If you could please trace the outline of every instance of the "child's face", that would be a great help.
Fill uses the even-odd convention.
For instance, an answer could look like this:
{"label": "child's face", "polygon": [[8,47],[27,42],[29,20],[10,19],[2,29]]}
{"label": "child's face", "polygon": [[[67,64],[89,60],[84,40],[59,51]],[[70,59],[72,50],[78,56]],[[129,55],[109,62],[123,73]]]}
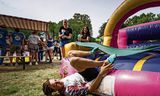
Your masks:
{"label": "child's face", "polygon": [[24,48],[25,51],[28,50],[28,45],[25,45]]}

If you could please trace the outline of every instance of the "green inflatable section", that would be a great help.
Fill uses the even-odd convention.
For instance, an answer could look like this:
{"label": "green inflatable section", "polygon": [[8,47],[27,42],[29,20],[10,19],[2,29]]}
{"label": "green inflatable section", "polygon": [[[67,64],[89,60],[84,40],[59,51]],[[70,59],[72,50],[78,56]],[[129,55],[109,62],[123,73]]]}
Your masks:
{"label": "green inflatable section", "polygon": [[80,46],[91,48],[93,48],[98,47],[99,49],[100,50],[104,52],[104,53],[111,54],[116,54],[118,56],[126,56],[136,54],[145,52],[153,50],[160,48],[160,46],[151,46],[147,47],[143,48],[145,47],[141,48],[143,47],[135,48],[131,48],[121,49],[105,46],[97,43],[89,42],[76,42],[77,45]]}

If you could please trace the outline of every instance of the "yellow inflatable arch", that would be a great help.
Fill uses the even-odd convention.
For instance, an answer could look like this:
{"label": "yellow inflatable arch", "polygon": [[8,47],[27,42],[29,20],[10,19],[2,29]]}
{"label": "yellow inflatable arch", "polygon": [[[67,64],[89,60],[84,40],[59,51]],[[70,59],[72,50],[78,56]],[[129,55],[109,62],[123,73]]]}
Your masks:
{"label": "yellow inflatable arch", "polygon": [[[121,27],[121,26],[126,19],[133,14],[143,9],[151,7],[160,6],[160,0],[125,0],[113,13],[110,18],[105,28],[104,33],[104,38],[103,45],[108,46],[117,47],[117,37],[118,31]],[[80,47],[76,46],[75,42],[71,42],[73,43],[66,44],[65,47],[65,56],[67,56],[68,51],[71,50],[89,50],[89,49],[82,47]]]}
{"label": "yellow inflatable arch", "polygon": [[125,0],[114,12],[111,16],[105,28],[104,33],[104,38],[103,45],[115,47],[117,47],[117,37],[118,31],[121,27],[121,26],[126,19],[133,14],[139,11],[140,10],[151,7],[160,6],[160,0]]}

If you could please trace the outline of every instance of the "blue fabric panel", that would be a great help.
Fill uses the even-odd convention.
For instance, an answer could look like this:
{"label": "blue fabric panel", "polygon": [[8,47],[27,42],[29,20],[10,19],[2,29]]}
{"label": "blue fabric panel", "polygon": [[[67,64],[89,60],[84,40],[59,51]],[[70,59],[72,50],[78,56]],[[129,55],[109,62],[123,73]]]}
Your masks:
{"label": "blue fabric panel", "polygon": [[129,41],[132,40],[155,40],[160,39],[160,24],[150,24],[152,25],[141,26],[133,28],[130,28],[126,30],[127,32],[128,39]]}
{"label": "blue fabric panel", "polygon": [[[133,70],[134,67],[137,62],[143,58],[152,54],[156,54],[155,55],[154,57],[147,60],[146,61],[143,65],[142,67],[142,71],[147,71],[156,72],[160,72],[160,54],[156,52],[144,52],[146,53],[142,53],[128,56],[121,56],[117,57],[117,58],[113,65],[115,69],[122,70]],[[106,54],[99,60],[101,61],[106,60],[109,55],[107,54]]]}
{"label": "blue fabric panel", "polygon": [[145,62],[143,68],[142,66],[142,70],[146,71],[159,72],[160,72],[160,54],[155,55],[157,56],[153,56],[155,57],[148,60]]}

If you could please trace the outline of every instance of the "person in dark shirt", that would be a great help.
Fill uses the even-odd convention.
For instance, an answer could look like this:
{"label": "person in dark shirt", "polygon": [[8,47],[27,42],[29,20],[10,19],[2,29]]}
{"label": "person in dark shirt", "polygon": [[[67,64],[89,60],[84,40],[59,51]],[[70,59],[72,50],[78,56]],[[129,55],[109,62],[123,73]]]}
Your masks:
{"label": "person in dark shirt", "polygon": [[68,22],[65,18],[65,20],[63,20],[63,26],[60,27],[59,31],[60,45],[61,49],[62,57],[66,57],[64,56],[65,54],[65,49],[64,48],[65,44],[69,43],[71,38],[72,38],[72,30],[70,27],[69,29]]}
{"label": "person in dark shirt", "polygon": [[89,42],[91,37],[90,34],[90,32],[88,26],[84,26],[82,30],[78,36],[78,41],[83,42]]}
{"label": "person in dark shirt", "polygon": [[[11,41],[12,43],[10,52],[11,54],[9,55],[13,56],[14,52],[16,52],[16,56],[21,56],[22,54],[21,55],[22,50],[24,47],[24,41],[25,37],[23,33],[19,32],[19,29],[15,29],[15,30],[11,35]],[[18,64],[19,57],[17,57],[16,60],[16,64]],[[12,63],[12,56],[10,59],[11,65]]]}
{"label": "person in dark shirt", "polygon": [[[7,31],[5,26],[4,25],[0,27],[0,56],[5,56],[6,52],[7,43],[8,35],[8,31]],[[3,62],[3,59],[5,58],[0,58],[0,66]]]}
{"label": "person in dark shirt", "polygon": [[53,51],[54,47],[53,42],[54,41],[52,37],[51,37],[47,39],[47,50],[46,54],[47,52],[46,57],[46,63],[49,56],[49,63],[52,63],[52,59],[54,58]]}

